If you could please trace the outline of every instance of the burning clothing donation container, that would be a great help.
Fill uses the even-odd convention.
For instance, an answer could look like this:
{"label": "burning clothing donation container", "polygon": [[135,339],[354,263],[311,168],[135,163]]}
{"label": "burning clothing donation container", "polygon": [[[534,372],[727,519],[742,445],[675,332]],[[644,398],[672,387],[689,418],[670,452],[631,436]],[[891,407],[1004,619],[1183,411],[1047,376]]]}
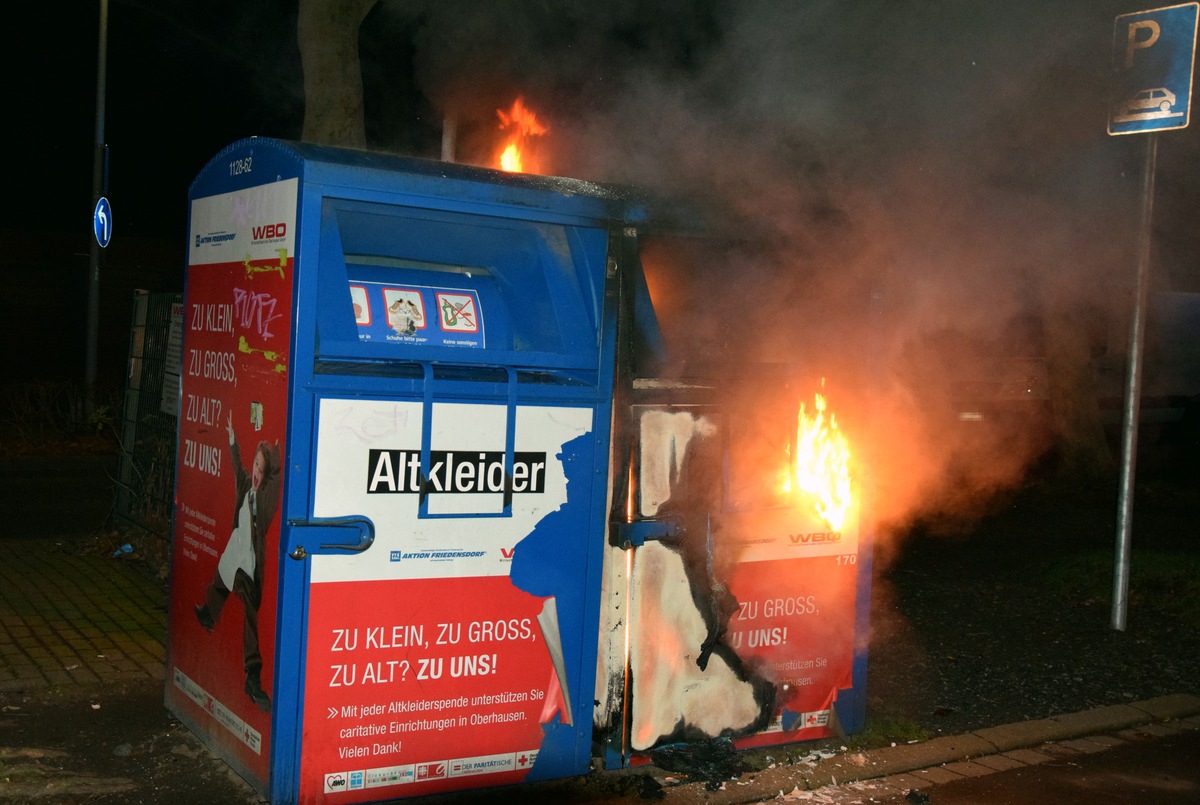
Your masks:
{"label": "burning clothing donation container", "polygon": [[862,483],[850,472],[849,447],[820,393],[811,393],[817,382],[790,367],[741,365],[698,378],[633,380],[615,448],[623,476],[615,481],[619,498],[606,566],[602,659],[608,659],[597,680],[596,725],[604,741],[608,767],[633,764],[663,748],[721,739],[740,749],[822,738],[860,730],[865,716],[866,649],[870,590],[870,542],[859,530]]}
{"label": "burning clothing donation container", "polygon": [[273,802],[365,802],[585,773],[590,766],[601,569],[607,520],[609,448],[618,300],[637,265],[627,206],[615,194],[594,185],[253,138],[235,143],[209,162],[192,185],[166,699],[168,709]]}

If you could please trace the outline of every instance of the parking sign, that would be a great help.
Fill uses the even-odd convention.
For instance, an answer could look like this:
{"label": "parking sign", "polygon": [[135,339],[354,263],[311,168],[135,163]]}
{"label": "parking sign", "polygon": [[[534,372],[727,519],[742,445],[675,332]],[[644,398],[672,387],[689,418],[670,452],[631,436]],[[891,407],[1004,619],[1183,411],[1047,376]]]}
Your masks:
{"label": "parking sign", "polygon": [[1115,18],[1113,52],[1113,94],[1108,117],[1108,133],[1113,136],[1184,128],[1189,124],[1191,88],[1199,3],[1189,3],[1121,15]]}

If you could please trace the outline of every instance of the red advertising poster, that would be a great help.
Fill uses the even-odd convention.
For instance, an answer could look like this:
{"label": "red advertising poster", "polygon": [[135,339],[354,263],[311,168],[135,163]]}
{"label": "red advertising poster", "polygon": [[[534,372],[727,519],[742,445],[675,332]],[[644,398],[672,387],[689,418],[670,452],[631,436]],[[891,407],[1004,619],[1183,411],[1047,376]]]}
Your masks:
{"label": "red advertising poster", "polygon": [[192,201],[191,241],[183,319],[183,346],[166,697],[168,707],[206,738],[211,748],[264,785],[268,778],[281,502],[285,450],[288,362],[297,181],[290,180]]}
{"label": "red advertising poster", "polygon": [[741,561],[733,566],[727,586],[739,605],[727,624],[727,641],[748,666],[773,683],[777,694],[775,717],[764,731],[735,741],[742,748],[820,738],[835,734],[832,709],[839,690],[852,687],[858,574],[858,543],[856,518],[851,518],[842,531],[832,531],[823,521],[794,509],[779,511],[775,518],[767,518],[753,540],[741,546]]}
{"label": "red advertising poster", "polygon": [[[314,502],[314,517],[362,516],[375,524],[374,544],[361,553],[311,556],[300,773],[301,803],[372,801],[521,782],[538,762],[554,759],[544,748],[548,732],[566,724],[575,733],[568,681],[581,673],[564,658],[581,655],[582,613],[578,602],[586,543],[588,487],[575,488],[590,478],[590,459],[568,472],[566,456],[579,457],[571,445],[590,440],[592,409],[436,401],[429,409],[415,401],[327,398],[319,400]],[[530,584],[523,563],[544,560],[556,581]],[[426,415],[431,418],[428,474],[422,483],[422,443]],[[505,465],[508,433],[515,433],[510,472]]]}
{"label": "red advertising poster", "polygon": [[[517,590],[505,577],[314,584],[311,597],[306,706],[311,725],[303,764],[319,773],[320,790],[313,794],[374,793],[373,797],[414,796],[478,784],[469,779],[489,774],[487,785],[519,783],[535,762],[542,737],[541,723],[562,712],[563,700],[554,694],[555,669],[542,631],[546,601]],[[374,602],[366,611],[346,605],[351,597]],[[314,730],[324,737],[314,742]]]}

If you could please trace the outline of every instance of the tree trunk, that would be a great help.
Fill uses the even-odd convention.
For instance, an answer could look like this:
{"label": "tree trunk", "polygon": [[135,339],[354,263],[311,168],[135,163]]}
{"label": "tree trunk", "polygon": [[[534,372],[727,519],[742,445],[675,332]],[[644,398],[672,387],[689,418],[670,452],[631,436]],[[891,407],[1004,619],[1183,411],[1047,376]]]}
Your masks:
{"label": "tree trunk", "polygon": [[298,39],[304,77],[305,113],[301,138],[305,142],[359,148],[366,148],[361,68],[358,50],[360,25],[378,0],[299,0]]}

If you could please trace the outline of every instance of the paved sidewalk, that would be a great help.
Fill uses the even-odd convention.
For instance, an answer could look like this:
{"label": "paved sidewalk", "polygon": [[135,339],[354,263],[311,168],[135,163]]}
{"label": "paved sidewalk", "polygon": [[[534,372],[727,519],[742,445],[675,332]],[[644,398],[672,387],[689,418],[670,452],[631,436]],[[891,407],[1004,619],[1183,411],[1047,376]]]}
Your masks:
{"label": "paved sidewalk", "polygon": [[[1075,754],[1092,754],[1129,743],[1200,730],[1200,697],[1178,694],[1125,705],[1115,705],[1071,714],[992,727],[961,735],[855,753],[843,753],[816,763],[778,766],[729,782],[719,791],[702,793],[705,805],[738,805],[779,798],[785,801],[809,801],[834,805],[902,798],[912,790],[926,795],[937,785],[1045,763]],[[692,783],[667,790],[663,802],[693,803],[700,794],[699,787]]]}
{"label": "paved sidewalk", "polygon": [[160,681],[164,678],[166,619],[166,595],[161,585],[116,557],[80,554],[76,540],[54,541],[24,538],[0,540],[0,691],[26,690],[45,686],[88,685],[150,679]]}

